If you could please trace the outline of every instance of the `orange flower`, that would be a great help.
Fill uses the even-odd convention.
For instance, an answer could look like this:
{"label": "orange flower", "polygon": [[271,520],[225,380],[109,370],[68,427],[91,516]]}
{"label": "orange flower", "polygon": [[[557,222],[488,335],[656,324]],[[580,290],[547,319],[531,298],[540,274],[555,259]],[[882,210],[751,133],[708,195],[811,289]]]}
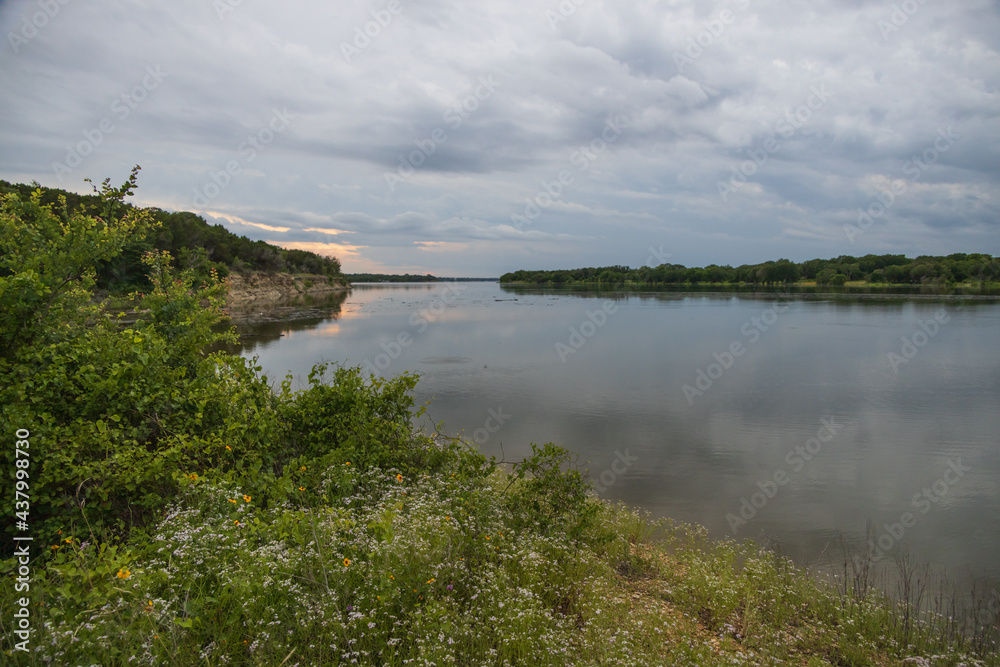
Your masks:
{"label": "orange flower", "polygon": [[246,503],[252,502],[251,501],[251,496],[244,494],[243,497]]}
{"label": "orange flower", "polygon": [[349,566],[351,561],[347,558],[344,558],[343,563],[343,564],[345,568]]}
{"label": "orange flower", "polygon": [[403,481],[403,477],[401,474],[397,474],[396,479],[398,482],[402,482]]}

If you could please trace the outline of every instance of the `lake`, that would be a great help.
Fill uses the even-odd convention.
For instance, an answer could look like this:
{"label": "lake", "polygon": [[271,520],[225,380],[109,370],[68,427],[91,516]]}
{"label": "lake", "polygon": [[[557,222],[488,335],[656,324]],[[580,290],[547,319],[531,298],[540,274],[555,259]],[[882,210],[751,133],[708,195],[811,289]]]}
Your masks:
{"label": "lake", "polygon": [[869,520],[874,523],[873,544],[885,564],[904,552],[954,577],[1000,579],[1000,308],[997,299],[757,293],[591,291],[503,286],[491,281],[355,286],[352,291],[283,310],[259,307],[258,320],[275,313],[281,320],[243,323],[244,355],[257,356],[269,379],[278,383],[288,371],[301,380],[320,359],[357,366],[385,376],[418,372],[417,404],[430,401],[427,416],[509,462],[523,458],[532,443],[555,442],[577,453],[602,497],[642,507],[657,515],[705,525],[713,536],[762,539],[797,562],[823,569],[839,566],[842,543],[860,549]]}

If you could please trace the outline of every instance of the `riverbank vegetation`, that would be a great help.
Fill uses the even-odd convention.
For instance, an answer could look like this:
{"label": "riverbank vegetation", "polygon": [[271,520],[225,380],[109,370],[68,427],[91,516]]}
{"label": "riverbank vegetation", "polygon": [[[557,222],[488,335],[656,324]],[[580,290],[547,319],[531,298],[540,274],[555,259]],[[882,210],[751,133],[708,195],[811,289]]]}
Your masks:
{"label": "riverbank vegetation", "polygon": [[500,282],[554,285],[700,285],[826,285],[841,286],[848,284],[858,286],[875,285],[1000,287],[1000,259],[987,254],[971,253],[958,253],[946,256],[922,256],[912,259],[899,255],[840,256],[832,259],[815,259],[799,263],[783,259],[753,265],[729,266],[686,267],[678,264],[664,264],[654,267],[631,268],[626,266],[615,266],[567,270],[535,271],[520,270],[503,274]]}
{"label": "riverbank vegetation", "polygon": [[[133,295],[138,307],[129,322],[92,298],[99,268],[152,230],[153,213],[122,205],[135,179],[118,188],[102,186],[100,218],[15,194],[4,195],[0,208],[0,421],[9,441],[28,430],[29,456],[16,459],[13,445],[2,449],[0,463],[8,491],[20,470],[30,507],[15,507],[12,493],[1,507],[3,534],[0,649],[6,663],[30,665],[726,665],[995,665],[1000,606],[988,600],[968,613],[953,613],[943,606],[920,613],[911,596],[894,601],[869,584],[869,573],[845,564],[842,578],[824,582],[753,542],[711,541],[702,528],[660,520],[597,500],[570,453],[553,445],[534,446],[532,456],[511,465],[489,459],[458,439],[413,430],[415,377],[366,378],[356,369],[317,364],[303,389],[269,379],[252,361],[206,349],[235,335],[218,329],[225,286],[212,272],[202,285],[194,268],[177,268],[168,253],[147,250],[141,257],[152,288]],[[13,535],[31,535],[28,588],[16,591]],[[19,637],[9,619],[28,608],[29,640]]]}
{"label": "riverbank vegetation", "polygon": [[[95,288],[100,291],[121,294],[131,291],[148,291],[152,286],[147,276],[148,270],[141,258],[148,252],[170,253],[177,268],[190,270],[198,284],[207,283],[213,270],[222,279],[232,273],[244,275],[256,273],[271,274],[280,273],[321,275],[331,282],[343,283],[339,260],[302,250],[286,249],[232,233],[221,224],[210,225],[202,216],[189,212],[169,212],[156,208],[143,209],[151,224],[142,238],[135,237],[115,256],[99,261],[95,268]],[[0,196],[11,193],[26,201],[37,191],[40,204],[54,206],[57,214],[62,215],[61,201],[65,201],[66,215],[90,215],[98,218],[107,217],[107,201],[98,194],[84,195],[33,184],[14,184],[0,180]],[[125,210],[134,210],[133,206],[123,201],[118,206]]]}

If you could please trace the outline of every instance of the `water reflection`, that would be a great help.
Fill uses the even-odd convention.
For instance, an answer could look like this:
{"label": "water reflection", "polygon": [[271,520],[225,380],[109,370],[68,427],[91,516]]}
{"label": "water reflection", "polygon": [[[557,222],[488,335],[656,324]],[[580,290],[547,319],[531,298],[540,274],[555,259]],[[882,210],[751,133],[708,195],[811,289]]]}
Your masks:
{"label": "water reflection", "polygon": [[[269,375],[282,376],[289,370],[302,378],[319,359],[354,365],[367,363],[387,377],[406,371],[422,374],[415,398],[430,401],[427,424],[444,420],[446,429],[478,441],[483,450],[516,459],[530,451],[530,443],[555,442],[574,450],[597,479],[628,456],[627,471],[605,475],[602,495],[647,508],[657,514],[702,524],[718,535],[770,538],[801,563],[821,563],[842,538],[861,541],[868,520],[891,526],[906,511],[919,518],[893,548],[912,550],[916,557],[953,572],[1000,576],[1000,451],[996,434],[1000,432],[1000,307],[995,299],[924,294],[913,297],[773,292],[734,293],[675,291],[641,292],[501,286],[494,283],[357,286],[329,317],[250,326],[246,354],[257,354]],[[923,511],[914,501],[958,460],[969,470]],[[949,318],[924,340],[917,333],[942,310]],[[905,355],[905,340],[918,342],[904,364],[893,366],[889,354]],[[508,416],[498,430],[483,429],[491,411]],[[822,419],[838,425],[831,438],[818,442]]]}
{"label": "water reflection", "polygon": [[231,318],[226,326],[234,326],[240,338],[241,345],[225,348],[232,352],[250,354],[264,349],[289,332],[309,330],[329,321],[340,319],[342,306],[350,293],[345,290],[313,295],[301,295],[275,300],[246,302],[230,304],[226,309]]}

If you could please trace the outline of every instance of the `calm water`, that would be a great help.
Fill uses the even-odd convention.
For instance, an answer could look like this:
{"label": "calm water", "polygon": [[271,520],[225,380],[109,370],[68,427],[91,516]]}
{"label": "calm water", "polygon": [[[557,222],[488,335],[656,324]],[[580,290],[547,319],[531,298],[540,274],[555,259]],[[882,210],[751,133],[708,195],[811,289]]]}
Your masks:
{"label": "calm water", "polygon": [[1000,577],[1000,306],[995,300],[882,299],[673,293],[593,293],[502,287],[495,283],[356,286],[349,295],[338,294],[298,321],[243,326],[246,356],[257,355],[269,378],[277,382],[289,371],[302,379],[318,360],[360,364],[389,377],[404,371],[420,373],[417,402],[431,401],[428,417],[480,444],[483,451],[517,461],[533,443],[556,442],[578,453],[605,498],[623,500],[660,515],[707,525],[712,535],[770,539],[796,561],[821,567],[839,558],[841,538],[859,544],[868,520],[874,521],[886,563],[903,550],[954,576]]}

